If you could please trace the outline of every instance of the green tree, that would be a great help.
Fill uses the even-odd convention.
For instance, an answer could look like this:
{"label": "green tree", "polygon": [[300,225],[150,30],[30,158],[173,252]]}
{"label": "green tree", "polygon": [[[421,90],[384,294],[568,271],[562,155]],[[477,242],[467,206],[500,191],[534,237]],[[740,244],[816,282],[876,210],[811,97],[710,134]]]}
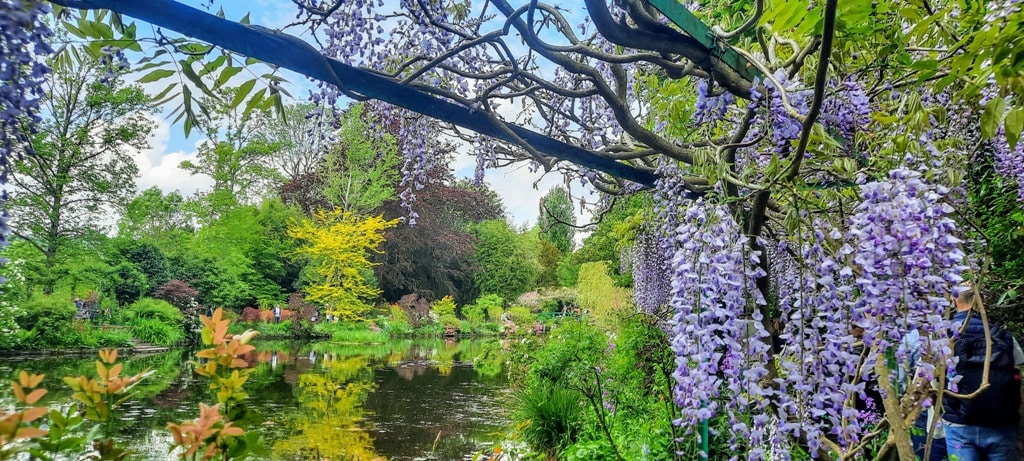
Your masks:
{"label": "green tree", "polygon": [[145,148],[152,125],[146,114],[150,107],[148,98],[137,85],[125,85],[119,77],[106,75],[107,70],[72,48],[57,56],[53,62],[54,73],[45,86],[44,115],[37,134],[29,139],[34,154],[22,156],[13,166],[9,201],[5,205],[12,215],[11,226],[13,233],[31,243],[45,258],[45,268],[57,266],[63,248],[73,239],[104,232],[106,217],[121,210],[132,196],[138,169],[131,156],[131,150]]}
{"label": "green tree", "polygon": [[553,244],[563,254],[569,254],[573,251],[576,220],[571,198],[567,189],[557,185],[540,199],[538,222],[541,238]]}
{"label": "green tree", "polygon": [[165,194],[157,187],[153,186],[133,198],[127,205],[125,210],[118,223],[118,236],[130,239],[146,239],[157,243],[178,240],[174,237],[193,233],[192,219],[185,206],[185,200],[180,193],[176,191]]}
{"label": "green tree", "polygon": [[396,185],[398,181],[398,166],[397,143],[391,134],[376,134],[370,131],[361,103],[352,106],[342,117],[337,143],[326,153],[321,173],[324,185],[324,193],[328,201],[345,210],[363,214],[377,208],[394,197]]}
{"label": "green tree", "polygon": [[260,131],[261,135],[278,146],[277,152],[270,159],[271,165],[280,173],[282,183],[301,180],[304,176],[318,173],[323,163],[325,154],[333,148],[333,140],[327,134],[334,129],[329,119],[330,115],[310,103],[286,105],[282,117],[271,117]]}
{"label": "green tree", "polygon": [[480,270],[474,277],[475,284],[482,294],[495,294],[507,299],[514,299],[534,286],[538,271],[536,260],[529,248],[528,237],[521,236],[503,220],[488,220],[470,226],[470,230],[478,239],[474,259]]}
{"label": "green tree", "polygon": [[537,285],[542,287],[559,285],[558,273],[557,272],[559,264],[563,257],[562,252],[553,244],[546,240],[539,240],[539,256],[538,260],[540,268],[537,280]]}
{"label": "green tree", "polygon": [[609,266],[607,261],[585,263],[580,267],[577,285],[577,301],[580,307],[589,311],[599,326],[607,330],[613,330],[618,323],[619,317],[629,312],[632,306],[631,294],[629,290],[618,286],[609,274]]}
{"label": "green tree", "polygon": [[208,140],[200,144],[195,161],[185,160],[178,166],[194,175],[206,175],[214,180],[212,190],[198,194],[192,205],[199,217],[207,222],[241,204],[255,203],[280,182],[280,174],[271,162],[283,143],[269,138],[267,133],[270,116],[268,109],[261,107],[238,107],[231,104],[241,88],[227,88],[202,98],[208,115],[203,127]]}
{"label": "green tree", "polygon": [[[154,290],[171,279],[171,273],[167,259],[163,252],[153,243],[120,238],[112,240],[111,244],[115,252],[111,265],[120,266],[124,263],[128,263],[144,276],[146,289],[139,296],[150,296]],[[128,299],[121,303],[137,301],[137,299]]]}
{"label": "green tree", "polygon": [[178,166],[194,175],[204,174],[214,179],[214,184],[211,191],[199,194],[199,199],[195,202],[197,214],[208,222],[242,204],[254,202],[263,194],[266,181],[276,176],[274,170],[265,164],[275,153],[278,145],[262,140],[255,140],[242,146],[236,146],[226,141],[201,144],[195,162],[185,160]]}
{"label": "green tree", "polygon": [[226,211],[215,220],[199,230],[189,245],[186,257],[206,261],[217,270],[211,270],[207,267],[196,268],[197,272],[179,277],[198,289],[204,302],[212,302],[227,307],[241,307],[255,303],[264,304],[283,302],[285,294],[293,288],[298,278],[300,266],[288,260],[287,256],[295,249],[295,241],[287,236],[288,222],[301,215],[297,210],[286,206],[277,198],[269,198],[257,205],[242,205]]}
{"label": "green tree", "polygon": [[638,193],[610,201],[604,208],[597,213],[599,217],[593,232],[583,240],[583,245],[576,252],[566,255],[560,263],[557,270],[559,282],[565,286],[574,286],[578,280],[579,269],[582,264],[589,262],[608,261],[611,276],[617,280],[620,285],[630,285],[626,282],[629,275],[620,273],[619,269],[622,265],[620,259],[621,249],[632,241],[635,233],[635,228],[647,218],[652,205],[650,193]]}

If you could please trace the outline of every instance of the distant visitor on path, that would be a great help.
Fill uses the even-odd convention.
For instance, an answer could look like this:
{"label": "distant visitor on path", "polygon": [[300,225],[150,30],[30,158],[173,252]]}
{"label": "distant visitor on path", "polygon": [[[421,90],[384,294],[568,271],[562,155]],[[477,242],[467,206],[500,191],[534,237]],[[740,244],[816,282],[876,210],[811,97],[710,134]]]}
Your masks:
{"label": "distant visitor on path", "polygon": [[73,302],[76,308],[76,312],[78,316],[81,316],[84,308],[84,301],[80,298],[81,297],[75,296],[73,300]]}
{"label": "distant visitor on path", "polygon": [[[995,325],[988,325],[992,344],[989,360],[989,387],[971,399],[960,399],[947,396],[943,399],[943,417],[949,458],[961,461],[1008,461],[1021,459],[1016,452],[1021,401],[1021,372],[1019,368],[1024,362],[1024,356],[1018,343],[1008,331]],[[979,312],[972,308],[982,303],[973,286],[960,286],[954,294],[955,314],[953,318],[954,334],[958,333],[953,349],[958,359],[953,378],[959,378],[955,392],[965,396],[979,390],[987,355],[984,323]]]}
{"label": "distant visitor on path", "polygon": [[281,317],[281,308],[279,305],[275,305],[273,309],[274,322],[276,323],[280,323]]}

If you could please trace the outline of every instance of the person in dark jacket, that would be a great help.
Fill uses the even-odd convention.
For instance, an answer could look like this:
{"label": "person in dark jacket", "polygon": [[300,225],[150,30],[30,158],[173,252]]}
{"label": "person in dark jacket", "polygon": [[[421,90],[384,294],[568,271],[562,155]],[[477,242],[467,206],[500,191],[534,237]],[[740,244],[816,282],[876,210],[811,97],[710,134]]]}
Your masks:
{"label": "person in dark jacket", "polygon": [[950,458],[960,461],[1010,461],[1019,459],[1016,446],[1021,402],[1021,366],[1024,362],[1024,354],[1014,337],[1004,329],[990,325],[989,330],[992,343],[991,356],[986,353],[985,327],[980,315],[972,306],[980,305],[980,297],[971,286],[959,287],[954,299],[956,310],[954,317],[954,352],[958,359],[952,378],[955,383],[955,392],[964,395],[972,394],[980,388],[986,357],[989,363],[989,388],[968,399],[946,396],[943,400],[943,416],[947,448]]}

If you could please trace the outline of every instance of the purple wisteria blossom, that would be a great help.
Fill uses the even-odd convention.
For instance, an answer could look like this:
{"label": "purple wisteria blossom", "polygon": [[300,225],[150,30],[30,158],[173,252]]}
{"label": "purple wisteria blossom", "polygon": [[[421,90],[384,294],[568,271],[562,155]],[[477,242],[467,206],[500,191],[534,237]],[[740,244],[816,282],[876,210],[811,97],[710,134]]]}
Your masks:
{"label": "purple wisteria blossom", "polygon": [[[0,2],[0,186],[6,186],[6,176],[10,168],[13,157],[22,153],[32,154],[31,147],[26,138],[36,132],[35,126],[40,120],[38,113],[41,98],[44,94],[43,85],[50,69],[42,60],[53,51],[48,41],[54,34],[43,19],[50,11],[49,3],[43,1],[13,2]],[[7,223],[7,212],[5,211],[0,223],[0,246],[5,245],[10,229]],[[6,189],[0,192],[0,206],[6,201]]]}
{"label": "purple wisteria blossom", "polygon": [[760,255],[750,251],[738,225],[725,206],[709,204],[700,199],[687,209],[673,237],[678,248],[670,263],[672,271],[672,307],[675,313],[672,322],[672,346],[677,358],[675,398],[682,411],[681,425],[690,429],[717,415],[728,417],[731,430],[728,438],[734,451],[746,451],[749,459],[763,459],[767,418],[755,418],[749,424],[738,417],[749,412],[763,415],[767,413],[769,388],[764,387],[768,361],[769,342],[758,307],[764,303],[754,285],[754,279],[767,275],[756,265]]}

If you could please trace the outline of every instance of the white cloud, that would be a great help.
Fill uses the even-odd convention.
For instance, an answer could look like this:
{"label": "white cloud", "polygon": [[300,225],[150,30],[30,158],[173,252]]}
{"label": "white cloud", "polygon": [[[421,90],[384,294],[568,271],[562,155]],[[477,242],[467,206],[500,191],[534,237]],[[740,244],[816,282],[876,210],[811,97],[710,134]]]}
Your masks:
{"label": "white cloud", "polygon": [[194,160],[199,150],[167,152],[168,145],[172,136],[183,136],[179,127],[173,127],[161,118],[151,117],[156,126],[149,140],[150,148],[135,153],[134,157],[139,168],[140,176],[137,181],[138,190],[141,191],[156,186],[166,193],[178,191],[184,196],[189,196],[197,191],[211,188],[213,184],[213,179],[205,175],[192,175],[178,166],[183,160]]}

